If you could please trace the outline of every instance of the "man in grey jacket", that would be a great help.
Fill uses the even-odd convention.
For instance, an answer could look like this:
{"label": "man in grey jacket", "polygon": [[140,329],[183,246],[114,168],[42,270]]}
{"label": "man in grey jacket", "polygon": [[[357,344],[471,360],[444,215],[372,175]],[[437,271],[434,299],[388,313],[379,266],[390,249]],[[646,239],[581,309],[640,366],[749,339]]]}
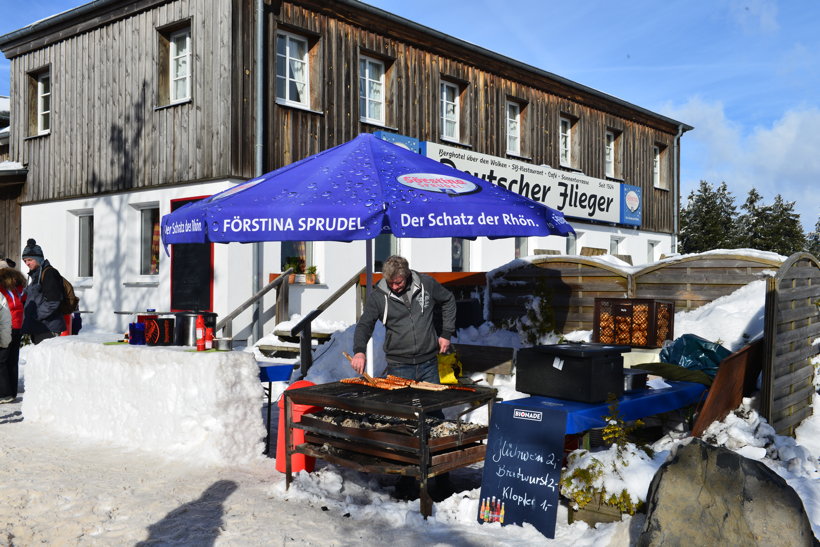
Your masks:
{"label": "man in grey jacket", "polygon": [[[452,293],[431,277],[411,270],[406,259],[399,256],[391,256],[385,261],[382,272],[384,277],[377,283],[367,301],[362,315],[355,328],[352,366],[359,375],[364,371],[366,363],[366,345],[372,334],[377,320],[381,320],[386,329],[384,347],[387,363],[386,373],[418,381],[439,382],[437,355],[449,351],[451,337],[455,332],[456,304]],[[434,322],[434,309],[437,305],[441,308],[442,324],[441,334],[437,334]]]}

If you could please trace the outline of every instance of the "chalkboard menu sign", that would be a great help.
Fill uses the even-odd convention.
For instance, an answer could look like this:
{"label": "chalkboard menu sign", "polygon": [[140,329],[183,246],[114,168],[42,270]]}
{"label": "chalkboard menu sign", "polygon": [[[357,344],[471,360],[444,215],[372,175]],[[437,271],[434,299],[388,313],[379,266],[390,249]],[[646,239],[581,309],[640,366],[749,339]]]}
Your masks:
{"label": "chalkboard menu sign", "polygon": [[549,539],[554,537],[559,495],[559,484],[563,455],[566,414],[562,411],[546,407],[527,404],[528,398],[494,404],[492,413],[483,472],[478,518],[478,522],[498,522],[504,525],[530,523]]}
{"label": "chalkboard menu sign", "polygon": [[[171,255],[171,309],[177,311],[208,311],[212,309],[213,251],[211,243],[195,243],[193,244],[173,244]],[[188,203],[199,199],[173,200],[171,207],[172,211]]]}

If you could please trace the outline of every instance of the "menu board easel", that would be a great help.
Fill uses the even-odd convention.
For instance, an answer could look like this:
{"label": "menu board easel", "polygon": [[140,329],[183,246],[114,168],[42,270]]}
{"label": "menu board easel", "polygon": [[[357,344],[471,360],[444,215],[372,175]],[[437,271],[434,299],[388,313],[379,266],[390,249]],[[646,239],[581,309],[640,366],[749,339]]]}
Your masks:
{"label": "menu board easel", "polygon": [[529,523],[533,525],[548,538],[554,537],[560,487],[559,483],[563,456],[566,415],[563,411],[528,407],[525,399],[495,403],[492,413],[483,472],[478,518],[478,522],[499,522],[503,525]]}

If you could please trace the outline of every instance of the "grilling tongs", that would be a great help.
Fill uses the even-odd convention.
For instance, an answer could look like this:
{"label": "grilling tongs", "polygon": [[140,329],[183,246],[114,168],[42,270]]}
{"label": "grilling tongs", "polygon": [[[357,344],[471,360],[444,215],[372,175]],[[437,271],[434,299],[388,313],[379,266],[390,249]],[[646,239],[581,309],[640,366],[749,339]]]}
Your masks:
{"label": "grilling tongs", "polygon": [[[374,383],[374,378],[371,376],[365,371],[364,370],[361,374],[361,376],[366,380],[371,383]],[[343,350],[343,354],[352,364],[352,359],[353,359],[351,355],[344,351]]]}

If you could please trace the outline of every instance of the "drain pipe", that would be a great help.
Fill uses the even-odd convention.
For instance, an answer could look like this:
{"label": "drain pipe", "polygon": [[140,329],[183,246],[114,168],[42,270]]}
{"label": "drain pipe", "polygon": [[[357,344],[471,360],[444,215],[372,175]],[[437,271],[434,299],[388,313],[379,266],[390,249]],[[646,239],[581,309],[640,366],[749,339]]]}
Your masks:
{"label": "drain pipe", "polygon": [[684,131],[683,124],[679,124],[677,133],[674,142],[674,149],[675,151],[674,160],[673,203],[675,208],[673,216],[673,228],[671,249],[671,253],[677,253],[678,228],[680,209],[680,199],[679,195],[680,185],[680,140]]}
{"label": "drain pipe", "polygon": [[[256,177],[264,173],[264,86],[265,75],[264,71],[265,63],[264,55],[265,51],[265,13],[264,6],[265,0],[256,0],[256,46],[255,79],[255,166],[254,171]],[[252,243],[252,294],[256,294],[262,287],[262,243]],[[252,311],[253,339],[254,343],[259,341],[263,336],[262,302],[260,298],[254,302]]]}

